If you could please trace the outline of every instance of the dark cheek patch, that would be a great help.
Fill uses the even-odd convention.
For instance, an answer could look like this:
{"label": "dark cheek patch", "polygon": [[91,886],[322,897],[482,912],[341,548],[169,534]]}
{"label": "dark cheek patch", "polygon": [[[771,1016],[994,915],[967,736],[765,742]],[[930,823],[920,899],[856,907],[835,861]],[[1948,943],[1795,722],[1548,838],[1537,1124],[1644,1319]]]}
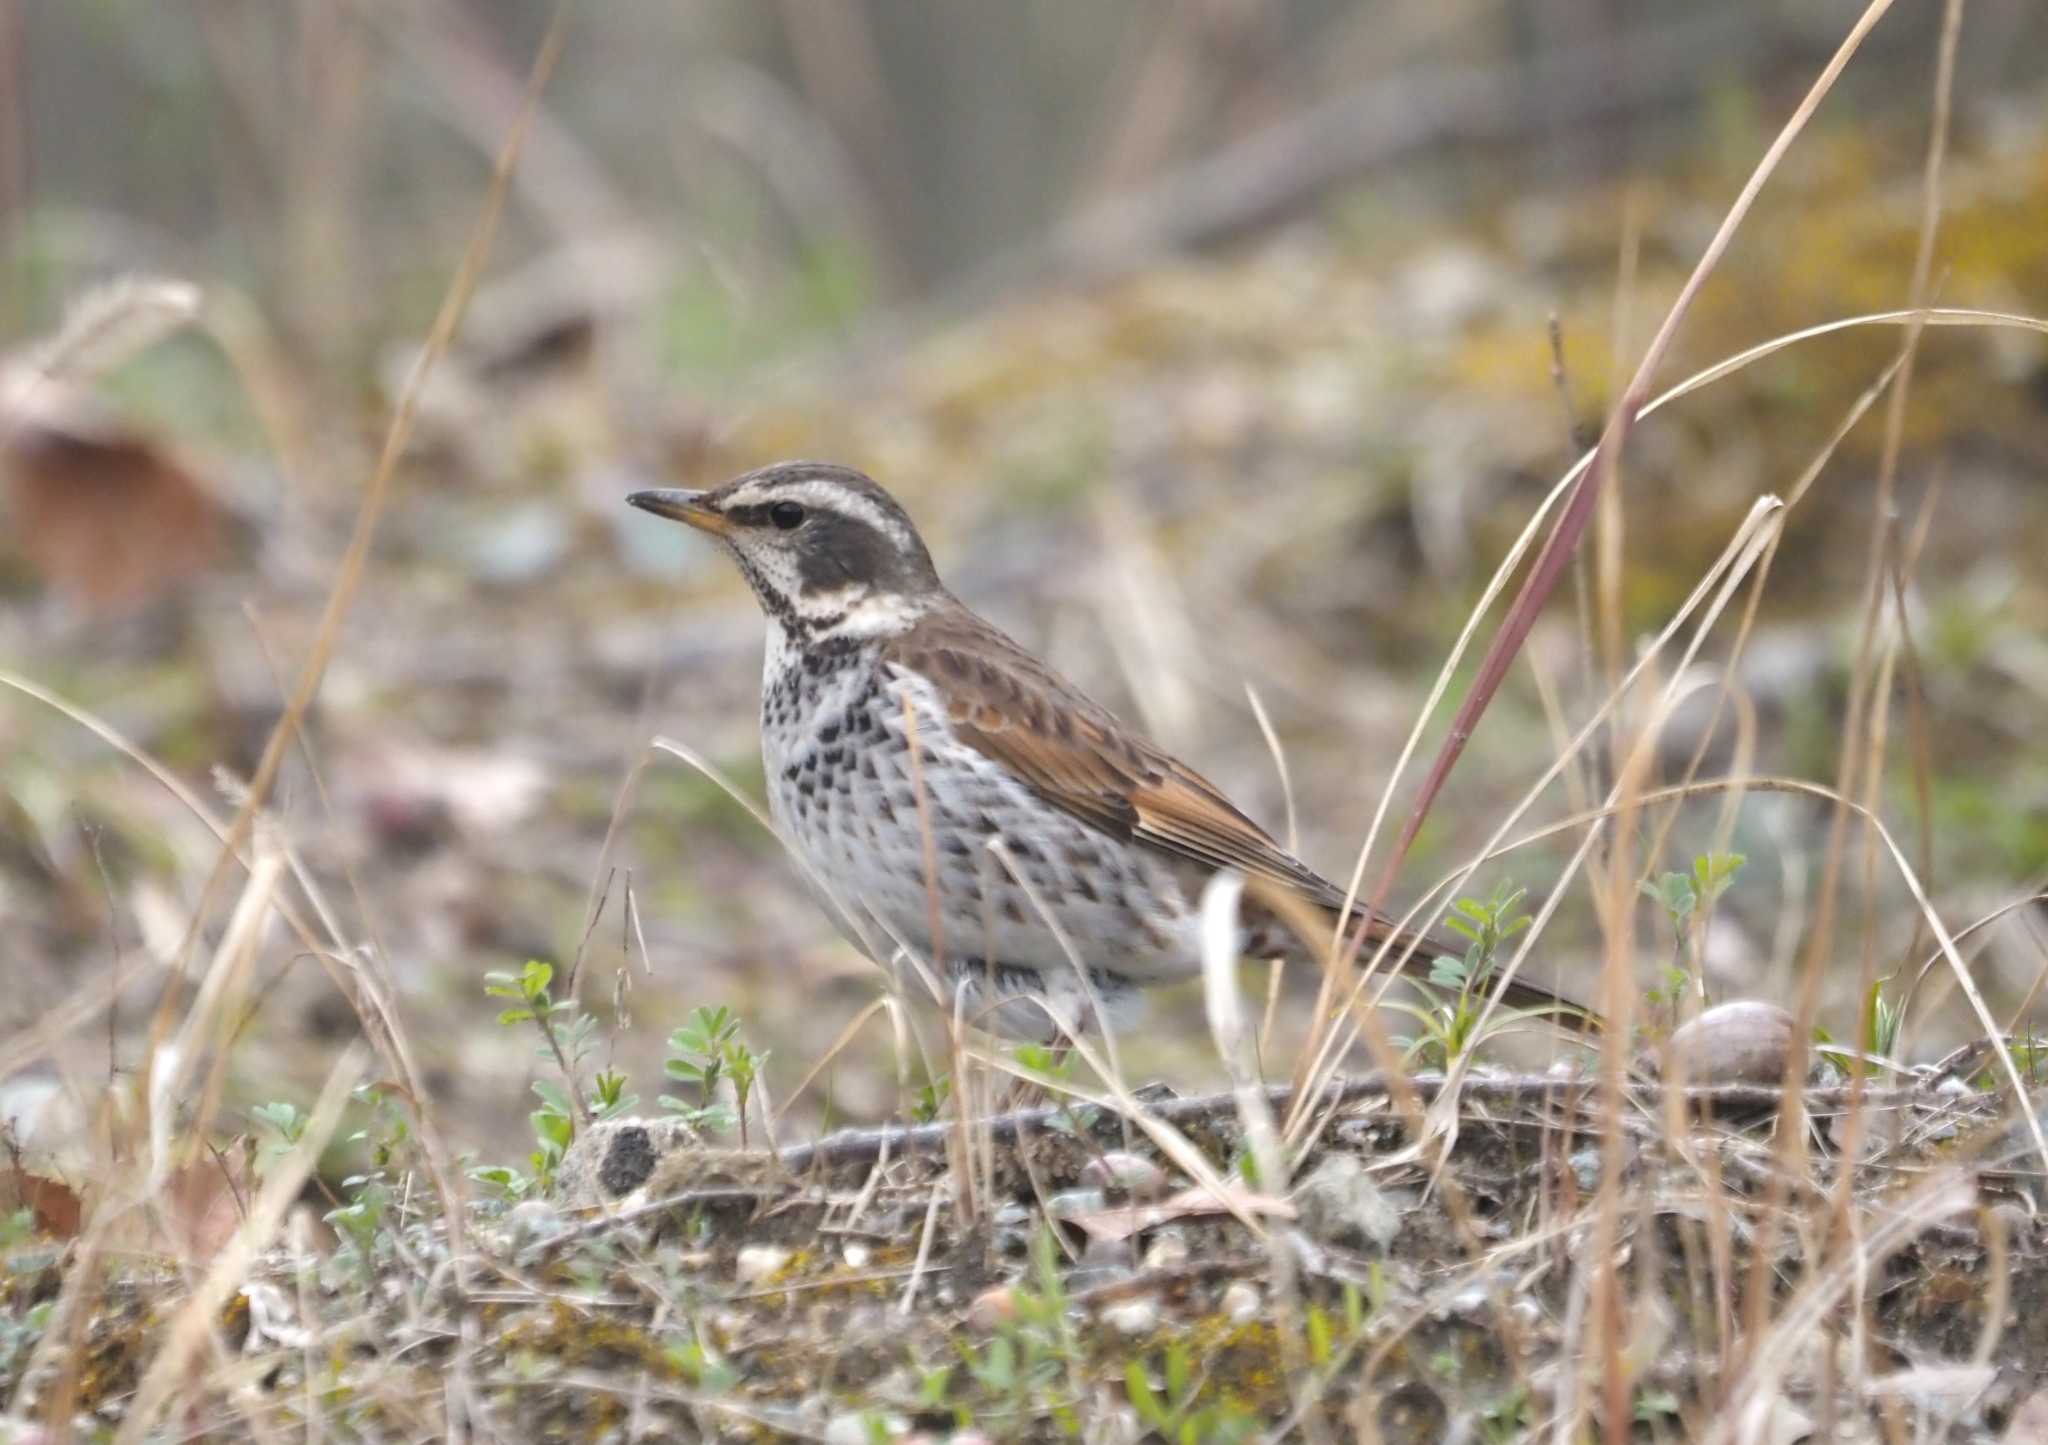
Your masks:
{"label": "dark cheek patch", "polygon": [[797,567],[804,592],[830,593],[859,582],[885,588],[895,581],[897,558],[887,539],[863,522],[826,512],[815,513],[802,538]]}

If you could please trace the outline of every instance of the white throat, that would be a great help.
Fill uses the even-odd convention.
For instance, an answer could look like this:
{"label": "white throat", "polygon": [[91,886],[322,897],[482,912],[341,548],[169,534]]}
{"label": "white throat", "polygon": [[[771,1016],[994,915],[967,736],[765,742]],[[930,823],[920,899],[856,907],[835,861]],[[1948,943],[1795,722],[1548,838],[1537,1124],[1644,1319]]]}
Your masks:
{"label": "white throat", "polygon": [[827,593],[804,593],[797,600],[795,608],[809,626],[809,640],[813,643],[828,639],[868,640],[890,638],[908,631],[931,606],[929,599],[915,599],[895,593],[875,594],[866,583],[858,583]]}

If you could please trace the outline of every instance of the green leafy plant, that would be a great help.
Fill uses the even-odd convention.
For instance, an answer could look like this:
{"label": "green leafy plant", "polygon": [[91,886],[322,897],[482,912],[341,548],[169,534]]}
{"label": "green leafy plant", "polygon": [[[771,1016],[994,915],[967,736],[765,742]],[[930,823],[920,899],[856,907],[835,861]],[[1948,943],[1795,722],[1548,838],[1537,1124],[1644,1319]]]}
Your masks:
{"label": "green leafy plant", "polygon": [[1516,1385],[1504,1394],[1482,1406],[1479,1411],[1479,1433],[1485,1440],[1502,1443],[1525,1439],[1531,1422],[1531,1408],[1526,1386]]}
{"label": "green leafy plant", "polygon": [[351,1100],[368,1114],[363,1126],[350,1132],[344,1142],[365,1149],[374,1170],[386,1171],[395,1164],[412,1141],[411,1121],[398,1103],[381,1088],[373,1084],[358,1087]]}
{"label": "green leafy plant", "polygon": [[1905,1020],[1906,1011],[1903,1002],[1886,999],[1881,982],[1874,982],[1867,996],[1865,1015],[1865,1035],[1870,1041],[1870,1049],[1879,1055],[1890,1057],[1895,1052]]}
{"label": "green leafy plant", "polygon": [[390,1247],[385,1228],[392,1198],[390,1186],[380,1173],[352,1175],[342,1181],[343,1202],[323,1217],[343,1239],[345,1254],[352,1256],[359,1272],[368,1278],[378,1260]]}
{"label": "green leafy plant", "polygon": [[[1533,922],[1528,914],[1518,911],[1527,891],[1502,881],[1485,900],[1469,897],[1455,901],[1444,924],[1468,941],[1464,956],[1435,959],[1428,982],[1415,982],[1425,1001],[1422,1005],[1392,1000],[1389,1006],[1411,1015],[1421,1027],[1417,1035],[1396,1037],[1410,1061],[1443,1069],[1481,1042],[1480,1023],[1488,985],[1498,965],[1503,946]],[[1525,1010],[1497,1011],[1487,1033],[1495,1032],[1526,1016]]]}
{"label": "green leafy plant", "polygon": [[[1890,1059],[1895,1057],[1905,1020],[1905,1001],[1886,998],[1884,991],[1885,980],[1876,980],[1866,994],[1860,1024],[1859,1040],[1867,1041],[1867,1057],[1874,1059]],[[1859,1050],[1839,1043],[1826,1028],[1817,1025],[1814,1031],[1817,1053],[1832,1079],[1844,1078],[1857,1062]]]}
{"label": "green leafy plant", "polygon": [[[398,1224],[392,1201],[413,1195],[401,1165],[413,1141],[412,1121],[399,1101],[382,1088],[373,1084],[358,1087],[351,1096],[352,1108],[362,1111],[361,1124],[344,1135],[342,1143],[365,1158],[366,1167],[342,1180],[334,1207],[324,1217],[344,1240],[344,1251],[366,1279],[381,1260],[397,1252],[391,1234]],[[293,1105],[278,1103],[250,1111],[275,1137],[272,1146],[290,1138],[289,1148],[303,1137],[306,1119]]]}
{"label": "green leafy plant", "polygon": [[638,1105],[638,1096],[626,1092],[627,1080],[622,1073],[607,1069],[599,1072],[593,1077],[594,1118],[601,1121],[631,1113]]}
{"label": "green leafy plant", "polygon": [[1635,1422],[1653,1425],[1664,1419],[1675,1418],[1680,1414],[1680,1403],[1676,1395],[1668,1389],[1645,1387],[1637,1392],[1633,1408]]}
{"label": "green leafy plant", "polygon": [[[681,1115],[697,1127],[723,1131],[738,1128],[742,1147],[748,1146],[748,1104],[769,1053],[753,1051],[742,1036],[740,1019],[723,1005],[697,1007],[671,1035],[664,1069],[668,1078],[694,1086],[698,1092],[696,1100],[665,1094],[660,1098],[663,1107]],[[721,1082],[729,1083],[735,1104],[728,1108],[717,1095]]]}
{"label": "green leafy plant", "polygon": [[[1060,1362],[1041,1348],[1021,1349],[1019,1340],[1032,1338],[1005,1330],[979,1350],[968,1344],[961,1344],[963,1363],[972,1381],[985,1396],[992,1397],[997,1412],[1022,1420],[1042,1413],[1038,1406],[1039,1399],[1061,1378]],[[975,1412],[961,1411],[960,1423],[964,1426],[972,1421]]]}
{"label": "green leafy plant", "polygon": [[1125,1365],[1126,1396],[1142,1422],[1163,1439],[1179,1445],[1226,1445],[1251,1438],[1259,1432],[1258,1419],[1227,1400],[1202,1403],[1205,1382],[1195,1375],[1186,1346],[1178,1341],[1167,1346],[1162,1363],[1160,1387],[1155,1387],[1144,1362],[1134,1358]]}
{"label": "green leafy plant", "polygon": [[[16,1318],[12,1311],[0,1312],[0,1381],[19,1379],[18,1370],[29,1361],[47,1329],[58,1302],[53,1298],[32,1304]],[[34,1224],[30,1214],[30,1228]]]}
{"label": "green leafy plant", "polygon": [[0,1215],[0,1249],[10,1249],[35,1237],[35,1215],[32,1208],[19,1208]]}
{"label": "green leafy plant", "polygon": [[917,1396],[920,1406],[929,1411],[943,1410],[952,1388],[954,1367],[950,1365],[940,1365],[920,1370]]}
{"label": "green leafy plant", "polygon": [[1067,1082],[1073,1077],[1076,1065],[1076,1056],[1067,1050],[1051,1045],[1035,1042],[1020,1042],[1012,1049],[1012,1058],[1019,1067],[1034,1076],[1049,1082]]}
{"label": "green leafy plant", "polygon": [[935,1122],[943,1111],[952,1094],[952,1080],[950,1074],[940,1074],[922,1086],[911,1106],[911,1113],[914,1123],[925,1124]]}
{"label": "green leafy plant", "polygon": [[1639,890],[1661,908],[1673,931],[1675,956],[1668,989],[1653,993],[1653,1001],[1675,1004],[1688,982],[1700,981],[1705,935],[1714,905],[1731,888],[1747,860],[1744,854],[1712,852],[1695,856],[1690,873],[1670,871],[1639,883]]}
{"label": "green leafy plant", "polygon": [[596,1021],[580,1011],[572,1000],[556,1000],[551,993],[554,966],[540,960],[528,960],[517,974],[494,970],[485,974],[485,995],[513,1001],[511,1006],[501,1010],[496,1021],[504,1028],[531,1022],[541,1036],[543,1057],[551,1057],[563,1076],[574,1119],[587,1121],[591,1115],[583,1102],[577,1078],[577,1064],[591,1043]]}
{"label": "green leafy plant", "polygon": [[[1015,1425],[1030,1419],[1050,1419],[1061,1434],[1077,1435],[1081,1426],[1073,1404],[1080,1396],[1078,1375],[1083,1354],[1070,1317],[1069,1303],[1058,1267],[1058,1249],[1049,1231],[1041,1232],[1033,1246],[1033,1272],[1036,1288],[1020,1286],[1012,1290],[1013,1314],[979,1350],[967,1340],[956,1343],[969,1384],[988,1413],[1009,1416]],[[975,1422],[983,1412],[964,1404],[957,1411],[962,1427]]]}
{"label": "green leafy plant", "polygon": [[574,1139],[576,1126],[569,1097],[559,1086],[545,1080],[535,1080],[531,1087],[541,1103],[528,1115],[536,1147],[527,1156],[525,1171],[505,1164],[473,1167],[469,1176],[511,1201],[544,1194],[553,1188],[560,1165]]}
{"label": "green leafy plant", "polygon": [[[2008,1039],[2005,1046],[2017,1072],[2027,1085],[2036,1085],[2048,1078],[2048,1043],[2030,1033],[2026,1037]],[[1988,1065],[1980,1077],[1980,1087],[1993,1089],[2003,1087],[2007,1082],[2002,1070],[1992,1065]]]}
{"label": "green leafy plant", "polygon": [[[1098,1109],[1086,1104],[1076,1105],[1063,1089],[1051,1087],[1070,1083],[1076,1076],[1079,1055],[1062,1045],[1027,1041],[1012,1046],[1011,1057],[1025,1079],[1045,1084],[1059,1108],[1045,1126],[1054,1131],[1078,1137],[1095,1123]],[[1027,1091],[1031,1084],[1025,1082],[1020,1085]]]}
{"label": "green leafy plant", "polygon": [[259,1168],[266,1170],[292,1152],[302,1140],[309,1117],[290,1102],[274,1101],[253,1106],[247,1111],[262,1135],[259,1153]]}
{"label": "green leafy plant", "polygon": [[1483,986],[1492,973],[1503,944],[1531,925],[1530,915],[1516,912],[1526,895],[1526,889],[1515,888],[1504,879],[1485,902],[1470,897],[1458,899],[1444,919],[1445,926],[1469,941],[1463,959],[1439,958],[1432,964],[1431,981],[1440,987],[1468,992]]}
{"label": "green leafy plant", "polygon": [[704,1394],[720,1395],[730,1391],[738,1382],[738,1375],[719,1355],[704,1343],[701,1334],[693,1330],[687,1333],[678,1333],[667,1341],[664,1351],[667,1361],[692,1388]]}
{"label": "green leafy plant", "polygon": [[553,965],[531,959],[516,973],[492,971],[485,974],[485,995],[509,1001],[496,1017],[501,1027],[533,1026],[541,1040],[538,1056],[555,1064],[561,1081],[537,1080],[532,1086],[541,1104],[528,1115],[536,1140],[525,1170],[503,1164],[471,1168],[470,1176],[510,1200],[551,1189],[559,1165],[579,1128],[633,1111],[639,1098],[627,1092],[626,1076],[608,1068],[591,1075],[586,1096],[581,1070],[596,1044],[597,1021],[572,1001],[552,996]]}

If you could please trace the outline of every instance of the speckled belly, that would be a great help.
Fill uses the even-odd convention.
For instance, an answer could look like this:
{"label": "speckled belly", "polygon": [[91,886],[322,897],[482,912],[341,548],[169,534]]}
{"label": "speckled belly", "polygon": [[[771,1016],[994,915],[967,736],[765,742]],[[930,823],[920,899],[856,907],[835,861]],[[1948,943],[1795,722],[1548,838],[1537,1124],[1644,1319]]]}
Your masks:
{"label": "speckled belly", "polygon": [[[764,694],[763,739],[772,814],[817,881],[855,921],[849,932],[866,951],[884,961],[899,944],[957,966],[969,960],[999,979],[1003,970],[1038,970],[1050,989],[1075,976],[1074,957],[1111,981],[1151,982],[1188,976],[1199,967],[1195,920],[1173,871],[1147,850],[1128,848],[1048,805],[986,757],[952,737],[931,687],[915,674],[853,664],[808,678],[811,696]],[[917,760],[913,767],[905,698],[916,711]],[[938,939],[933,940],[933,890],[938,898]],[[1008,865],[988,844],[999,837]]]}

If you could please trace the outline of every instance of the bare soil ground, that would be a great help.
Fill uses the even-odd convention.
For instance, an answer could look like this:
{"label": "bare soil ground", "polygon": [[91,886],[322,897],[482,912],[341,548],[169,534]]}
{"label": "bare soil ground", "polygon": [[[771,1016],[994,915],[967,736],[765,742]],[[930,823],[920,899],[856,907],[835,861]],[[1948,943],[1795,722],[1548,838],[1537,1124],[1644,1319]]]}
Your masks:
{"label": "bare soil ground", "polygon": [[[2043,1169],[2000,1132],[1989,1097],[1951,1085],[1870,1091],[1849,1130],[1850,1089],[1815,1090],[1798,1145],[1811,1171],[1793,1172],[1764,1090],[1727,1090],[1673,1133],[1657,1085],[1634,1084],[1607,1195],[1595,1080],[1479,1076],[1466,1081],[1447,1148],[1440,1109],[1421,1132],[1372,1080],[1340,1085],[1289,1190],[1203,1197],[1124,1120],[1093,1107],[1039,1107],[965,1133],[949,1125],[848,1132],[775,1156],[711,1148],[664,1123],[602,1125],[564,1170],[564,1195],[479,1214],[458,1272],[439,1226],[397,1210],[357,1248],[270,1256],[214,1322],[240,1384],[183,1423],[199,1436],[254,1427],[279,1437],[404,1438],[443,1403],[497,1437],[557,1440],[958,1438],[1230,1440],[1259,1434],[1413,1442],[1520,1438],[1556,1416],[1566,1394],[1601,1390],[1603,1349],[1626,1355],[1630,1433],[1641,1439],[1715,1439],[1717,1420],[1766,1421],[1757,1438],[2001,1440],[2017,1407],[2048,1386],[2048,1232],[2040,1211]],[[174,1312],[136,1260],[114,1271],[83,1332],[77,1406],[114,1422]],[[1218,1167],[1234,1172],[1246,1149],[1235,1102],[1227,1096],[1147,1101]],[[1573,1258],[1603,1237],[1635,1308],[1629,1336],[1605,1339]],[[51,1298],[58,1253],[17,1243],[6,1257],[10,1303]],[[1841,1191],[1843,1236],[1815,1230],[1811,1191]],[[969,1186],[947,1161],[966,1138],[982,1159]],[[52,1365],[25,1384],[31,1404],[65,1372]],[[1743,1342],[1783,1356],[1758,1378]],[[1425,1076],[1409,1086],[1426,1107],[1449,1098]]]}

